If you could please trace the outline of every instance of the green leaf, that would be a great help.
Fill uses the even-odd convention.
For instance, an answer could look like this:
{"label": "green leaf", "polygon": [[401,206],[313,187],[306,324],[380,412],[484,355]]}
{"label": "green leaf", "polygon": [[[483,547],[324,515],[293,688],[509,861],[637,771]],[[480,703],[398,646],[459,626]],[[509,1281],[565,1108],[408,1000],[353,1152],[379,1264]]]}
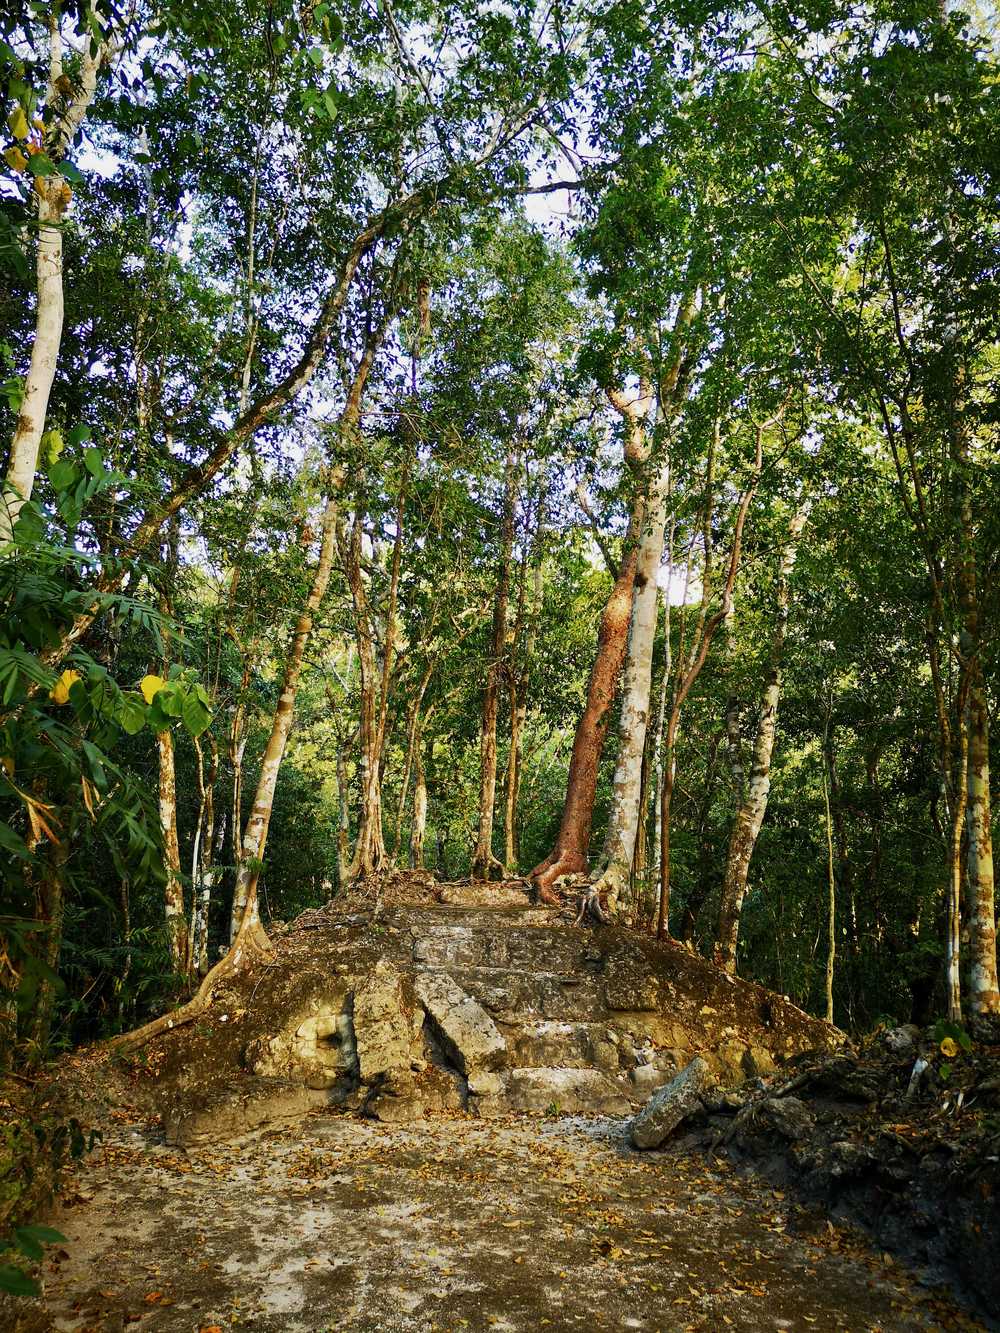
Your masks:
{"label": "green leaf", "polygon": [[0,848],[24,861],[29,862],[33,861],[33,856],[26,844],[5,822],[0,821]]}
{"label": "green leaf", "polygon": [[81,184],[84,180],[83,173],[72,163],[68,161],[64,161],[59,164],[58,169],[65,179],[74,184]]}
{"label": "green leaf", "polygon": [[84,462],[88,472],[95,478],[102,478],[105,474],[105,469],[100,451],[97,447],[91,446],[84,451]]}
{"label": "green leaf", "polygon": [[36,153],[28,158],[28,171],[34,178],[47,177],[57,174],[57,168],[44,153]]}
{"label": "green leaf", "polygon": [[15,1246],[27,1257],[38,1262],[44,1258],[44,1250],[42,1244],[31,1235],[28,1228],[15,1228],[13,1234]]}
{"label": "green leaf", "polygon": [[308,55],[314,66],[321,68],[324,62],[324,55],[321,49],[317,47],[309,48]]}
{"label": "green leaf", "polygon": [[164,688],[160,689],[154,697],[154,702],[165,716],[172,719],[176,719],[182,717],[184,700],[182,692],[172,683],[168,683]]}
{"label": "green leaf", "polygon": [[39,1242],[47,1244],[57,1243],[68,1244],[66,1235],[51,1227],[38,1224],[32,1224],[19,1228],[19,1234],[28,1234]]}
{"label": "green leaf", "polygon": [[182,717],[184,724],[191,735],[196,737],[202,734],[210,724],[212,717],[211,711],[193,690],[183,701]]}
{"label": "green leaf", "polygon": [[142,730],[146,722],[146,707],[140,699],[126,694],[120,701],[118,710],[117,719],[127,735],[136,735]]}
{"label": "green leaf", "polygon": [[49,479],[54,489],[60,492],[68,492],[75,484],[79,475],[77,470],[73,463],[66,459],[58,459],[49,470]]}
{"label": "green leaf", "polygon": [[37,1296],[40,1291],[38,1284],[22,1270],[11,1265],[0,1265],[0,1291],[17,1296]]}

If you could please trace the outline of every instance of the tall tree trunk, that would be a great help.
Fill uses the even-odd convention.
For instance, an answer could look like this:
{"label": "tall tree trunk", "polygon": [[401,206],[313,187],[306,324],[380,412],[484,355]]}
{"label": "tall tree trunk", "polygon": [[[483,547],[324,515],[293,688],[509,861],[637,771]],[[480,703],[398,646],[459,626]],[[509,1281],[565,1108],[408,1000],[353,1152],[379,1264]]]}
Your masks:
{"label": "tall tree trunk", "polygon": [[586,702],[577,726],[568,771],[566,792],[559,830],[552,853],[530,872],[543,899],[555,902],[551,890],[557,879],[565,875],[584,875],[588,868],[592,820],[599,768],[618,682],[626,656],[638,551],[638,536],[642,526],[643,500],[637,491],[616,579],[603,609],[599,626],[596,652],[588,682]]}
{"label": "tall tree trunk", "polygon": [[771,766],[780,693],[782,659],[787,628],[791,576],[797,553],[800,536],[808,515],[808,508],[802,505],[792,519],[778,574],[776,592],[776,616],[770,648],[767,679],[753,746],[750,777],[745,797],[735,817],[731,831],[724,874],[715,952],[715,962],[730,973],[735,971],[740,917],[745,896],[750,862],[763,821],[769,799]]}
{"label": "tall tree trunk", "polygon": [[833,823],[831,804],[832,766],[832,738],[830,732],[830,718],[828,712],[821,757],[827,855],[828,899],[827,924],[827,953],[825,982],[826,1019],[832,1025],[834,1021],[834,984],[836,949],[836,914],[837,892],[835,865]]}
{"label": "tall tree trunk", "polygon": [[347,744],[338,746],[336,753],[336,768],[338,803],[338,834],[337,843],[338,889],[343,890],[347,882],[350,864],[350,815],[349,792],[347,769]]}
{"label": "tall tree trunk", "polygon": [[979,672],[970,683],[968,714],[967,818],[968,836],[968,900],[970,1013],[975,1016],[1000,1013],[1000,992],[998,984],[993,852],[992,848],[989,753],[989,726],[986,696]]}
{"label": "tall tree trunk", "polygon": [[414,754],[414,778],[413,811],[410,834],[409,853],[410,868],[423,869],[423,853],[427,819],[428,797],[426,778],[422,752],[422,742],[419,736]]}
{"label": "tall tree trunk", "polygon": [[[229,829],[233,850],[233,862],[235,869],[234,889],[230,915],[229,942],[235,941],[245,907],[245,899],[241,897],[247,881],[240,874],[243,789],[243,765],[248,736],[244,702],[240,698],[235,705],[228,738],[228,756],[232,777]],[[244,667],[244,683],[249,681],[249,667]]]}
{"label": "tall tree trunk", "polygon": [[[296,621],[284,663],[279,697],[264,753],[254,799],[242,838],[234,897],[242,901],[243,909],[237,940],[246,936],[251,947],[261,947],[267,939],[259,922],[257,887],[280,769],[291,728],[306,646],[311,636],[315,616],[327,590],[335,556],[340,492],[346,477],[346,465],[331,466],[326,480],[327,495],[321,527],[319,552],[311,583]],[[338,424],[342,435],[349,440],[357,430],[363,391],[388,321],[388,317],[369,334]]]}
{"label": "tall tree trunk", "polygon": [[206,769],[201,743],[195,739],[197,756],[200,805],[192,858],[192,915],[189,945],[191,974],[202,976],[208,971],[209,924],[212,890],[215,878],[214,854],[215,846],[215,785],[218,773],[218,747],[214,738],[209,734],[210,759]]}
{"label": "tall tree trunk", "polygon": [[[36,252],[36,298],[35,329],[30,365],[12,439],[3,495],[0,499],[0,548],[8,543],[22,503],[30,499],[38,466],[39,449],[45,426],[48,404],[59,356],[64,316],[63,267],[64,215],[71,198],[71,189],[62,174],[33,178],[38,224]],[[59,12],[55,9],[50,19],[49,70],[46,103],[54,114],[44,147],[50,160],[60,162],[70,146],[93,100],[99,71],[112,50],[106,38],[92,52],[89,38],[84,41],[78,76],[68,97],[62,89],[66,86]]]}
{"label": "tall tree trunk", "polygon": [[501,532],[501,545],[490,646],[490,654],[483,697],[480,731],[480,786],[478,828],[472,858],[472,875],[474,879],[489,880],[494,869],[503,874],[503,867],[494,854],[492,848],[497,779],[497,720],[501,677],[504,668],[517,479],[516,450],[509,445],[506,457]]}
{"label": "tall tree trunk", "polygon": [[160,824],[164,847],[164,865],[166,876],[164,904],[169,946],[172,967],[177,974],[186,976],[188,968],[188,936],[183,885],[180,872],[180,858],[176,806],[176,788],[173,737],[168,729],[157,734],[159,762],[158,799]]}
{"label": "tall tree trunk", "polygon": [[595,887],[598,894],[606,894],[609,910],[616,911],[619,897],[627,890],[636,842],[641,804],[642,766],[649,712],[652,657],[658,610],[658,572],[663,552],[666,522],[666,499],[669,482],[669,463],[665,461],[657,466],[648,494],[646,521],[639,548],[627,656],[622,687],[618,758],[614,776],[612,801],[600,875]]}
{"label": "tall tree trunk", "polygon": [[[51,972],[57,971],[62,942],[65,907],[65,872],[70,853],[72,836],[70,827],[63,827],[60,841],[47,844],[41,857],[40,876],[36,889],[36,920],[45,927],[32,945]],[[29,1034],[33,1057],[37,1060],[43,1059],[48,1044],[56,996],[55,986],[48,976],[44,976],[39,983],[32,1010]]]}
{"label": "tall tree trunk", "polygon": [[633,496],[629,521],[614,584],[602,612],[595,656],[588,683],[586,703],[576,729],[559,832],[552,853],[530,872],[542,900],[554,906],[558,901],[551,889],[562,876],[581,876],[587,874],[593,812],[599,768],[619,679],[627,657],[641,539],[647,513],[647,481],[643,474],[650,452],[644,424],[652,403],[647,385],[635,399],[613,389],[608,395],[625,424],[625,464],[633,479]]}
{"label": "tall tree trunk", "polygon": [[[962,846],[968,798],[968,783],[959,781],[951,809],[951,831],[948,862],[949,874],[947,897],[947,927],[945,961],[945,972],[948,1020],[958,1023],[962,1022],[961,976],[961,906],[963,871]],[[969,756],[969,733],[964,709],[958,716],[955,728],[957,734],[958,758],[955,770],[959,775],[966,772]]]}
{"label": "tall tree trunk", "polygon": [[[664,629],[664,663],[657,706],[657,718],[652,748],[654,781],[652,820],[653,833],[650,866],[652,875],[658,879],[660,854],[660,816],[663,782],[663,742],[667,695],[672,668],[670,589],[669,582],[662,590]],[[668,579],[672,576],[673,562],[673,522],[671,521],[667,544],[667,563]]]}

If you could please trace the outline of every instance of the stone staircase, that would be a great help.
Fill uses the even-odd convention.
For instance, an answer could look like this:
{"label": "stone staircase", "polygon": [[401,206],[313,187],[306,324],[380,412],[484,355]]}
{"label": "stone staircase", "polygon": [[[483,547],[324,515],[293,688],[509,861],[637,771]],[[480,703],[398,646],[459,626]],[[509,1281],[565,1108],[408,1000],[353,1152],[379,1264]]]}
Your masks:
{"label": "stone staircase", "polygon": [[774,1071],[776,1061],[802,1050],[836,1046],[842,1035],[762,988],[728,977],[675,942],[660,943],[616,926],[576,927],[556,911],[531,906],[523,895],[508,895],[496,905],[457,902],[462,890],[452,887],[447,904],[404,904],[352,912],[336,903],[305,915],[275,938],[275,958],[217,997],[210,1013],[212,1068],[199,1067],[198,1037],[180,1032],[165,1037],[158,1100],[171,1141],[184,1144],[302,1115],[311,1106],[334,1103],[386,1120],[407,1120],[441,1109],[492,1117],[518,1112],[626,1116],[697,1053],[706,1057],[719,1083],[730,1084]]}

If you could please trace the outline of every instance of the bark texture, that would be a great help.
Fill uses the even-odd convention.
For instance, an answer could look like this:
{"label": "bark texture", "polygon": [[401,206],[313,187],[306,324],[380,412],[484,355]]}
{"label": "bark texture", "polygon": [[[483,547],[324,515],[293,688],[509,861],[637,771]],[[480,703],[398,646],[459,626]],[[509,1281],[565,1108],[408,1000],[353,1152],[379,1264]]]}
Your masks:
{"label": "bark texture", "polygon": [[730,973],[735,972],[740,919],[746,892],[749,867],[768,803],[771,780],[771,768],[781,684],[781,669],[787,628],[791,576],[808,510],[802,506],[793,517],[778,573],[776,593],[776,614],[770,648],[767,677],[753,747],[750,774],[745,796],[736,814],[730,835],[723,881],[715,954],[716,963]]}
{"label": "bark texture", "polygon": [[[63,219],[71,198],[71,188],[60,174],[34,178],[38,228],[36,251],[36,316],[31,358],[12,441],[0,512],[0,547],[10,541],[19,510],[32,494],[49,400],[59,358],[64,318],[63,265]],[[93,52],[87,40],[80,58],[79,75],[68,94],[64,91],[68,81],[63,69],[63,43],[57,11],[50,20],[49,71],[46,105],[54,112],[52,126],[44,146],[49,159],[60,162],[84,119],[95,94],[98,74],[113,50],[111,42],[102,40]]]}

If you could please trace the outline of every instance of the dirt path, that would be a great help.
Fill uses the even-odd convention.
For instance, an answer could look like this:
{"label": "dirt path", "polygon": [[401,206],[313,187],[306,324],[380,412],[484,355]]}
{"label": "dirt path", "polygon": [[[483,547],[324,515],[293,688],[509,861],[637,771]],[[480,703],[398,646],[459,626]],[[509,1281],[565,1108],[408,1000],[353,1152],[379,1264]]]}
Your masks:
{"label": "dirt path", "polygon": [[120,1122],[113,1139],[93,1154],[55,1220],[70,1242],[46,1273],[47,1308],[59,1330],[257,1330],[263,1333],[420,1330],[696,1330],[861,1330],[974,1329],[981,1327],[918,1286],[910,1274],[861,1248],[779,1196],[697,1156],[631,1153],[621,1147],[621,1124],[565,1120],[486,1122],[456,1115],[399,1128],[330,1114],[314,1116],[296,1130],[263,1134],[215,1149],[179,1154],[142,1127]]}

